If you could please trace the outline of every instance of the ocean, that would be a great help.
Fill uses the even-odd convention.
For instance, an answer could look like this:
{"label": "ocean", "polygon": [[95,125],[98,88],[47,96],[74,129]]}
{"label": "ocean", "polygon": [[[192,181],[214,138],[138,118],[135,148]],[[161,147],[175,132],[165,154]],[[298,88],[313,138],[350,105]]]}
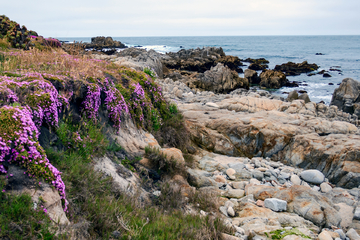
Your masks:
{"label": "ocean", "polygon": [[[284,87],[274,91],[272,93],[287,98],[287,93],[294,90],[302,90],[306,91],[313,102],[318,102],[323,101],[328,105],[331,100],[332,94],[344,78],[351,78],[360,81],[360,36],[218,36],[212,37],[208,37],[113,37],[114,40],[118,40],[130,47],[135,46],[146,49],[153,49],[161,53],[172,52],[176,52],[182,49],[200,48],[207,46],[222,47],[225,53],[229,55],[237,56],[242,59],[251,58],[264,58],[270,61],[269,68],[273,69],[276,65],[289,62],[300,63],[304,61],[311,63],[315,63],[321,67],[317,71],[325,70],[328,71],[332,77],[326,78],[318,74],[311,76],[304,74],[297,76],[288,76],[289,81],[296,81],[300,83],[299,87],[291,88]],[[64,41],[90,42],[92,38],[58,38]],[[329,71],[330,68],[342,71]],[[320,52],[322,55],[315,54]]]}

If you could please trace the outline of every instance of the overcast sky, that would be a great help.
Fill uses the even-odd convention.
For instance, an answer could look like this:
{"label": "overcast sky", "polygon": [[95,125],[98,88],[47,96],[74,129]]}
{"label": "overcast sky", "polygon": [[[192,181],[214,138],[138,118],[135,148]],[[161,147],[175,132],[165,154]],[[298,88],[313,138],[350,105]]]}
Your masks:
{"label": "overcast sky", "polygon": [[263,35],[360,35],[360,0],[224,0],[129,0],[125,1],[117,0],[63,0],[59,1],[45,0],[0,0],[0,13],[46,37],[77,37],[108,36],[119,37],[142,36],[220,36]]}

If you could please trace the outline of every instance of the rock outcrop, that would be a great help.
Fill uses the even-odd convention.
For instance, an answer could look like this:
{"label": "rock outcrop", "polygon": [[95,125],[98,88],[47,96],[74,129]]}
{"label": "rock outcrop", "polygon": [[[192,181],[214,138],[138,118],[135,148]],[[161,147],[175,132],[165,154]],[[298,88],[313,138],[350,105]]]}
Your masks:
{"label": "rock outcrop", "polygon": [[276,65],[274,70],[281,71],[285,73],[285,75],[290,76],[300,75],[302,73],[306,73],[314,71],[318,69],[319,67],[318,65],[314,64],[310,64],[306,61],[305,61],[301,63],[296,63],[290,62],[279,65]]}
{"label": "rock outcrop", "polygon": [[97,36],[99,37],[95,37],[91,38],[91,43],[86,43],[85,46],[86,49],[91,48],[95,49],[96,50],[102,50],[105,48],[126,48],[126,46],[122,43],[118,41],[112,39],[112,37]]}
{"label": "rock outcrop", "polygon": [[212,68],[204,73],[197,74],[197,78],[189,85],[194,85],[194,87],[208,91],[211,91],[215,93],[227,93],[234,90],[238,88],[248,88],[249,86],[247,79],[241,78],[238,76],[237,72],[230,70],[226,65],[225,67],[222,63],[218,63],[215,67],[210,67]]}
{"label": "rock outcrop", "polygon": [[24,174],[25,169],[22,168],[15,165],[8,165],[8,173],[10,177],[8,178],[5,190],[10,193],[17,194],[29,194],[34,202],[34,209],[41,209],[45,208],[50,218],[55,222],[57,222],[62,225],[66,225],[70,224],[70,223],[64,211],[62,206],[62,202],[59,194],[57,190],[56,190],[46,182],[38,182],[34,179],[27,176],[29,175]]}
{"label": "rock outcrop", "polygon": [[359,99],[360,91],[360,82],[350,78],[346,78],[342,80],[342,82],[338,88],[336,88],[333,94],[332,99],[330,105],[332,105],[336,106],[341,110],[348,113],[358,115],[356,116],[360,117],[360,97]]}
{"label": "rock outcrop", "polygon": [[170,69],[181,70],[185,70],[195,72],[203,73],[219,63],[221,63],[233,70],[237,72],[242,72],[242,69],[238,67],[243,65],[238,57],[232,56],[226,56],[222,48],[210,47],[203,47],[205,48],[189,49],[187,50],[183,49],[178,52],[174,53],[167,53],[165,57],[164,56],[162,60],[165,66]]}
{"label": "rock outcrop", "polygon": [[266,70],[268,71],[263,71],[260,75],[260,83],[259,83],[261,87],[272,88],[279,88],[283,86],[285,86],[288,81],[286,78],[285,74],[284,74],[280,71]]}

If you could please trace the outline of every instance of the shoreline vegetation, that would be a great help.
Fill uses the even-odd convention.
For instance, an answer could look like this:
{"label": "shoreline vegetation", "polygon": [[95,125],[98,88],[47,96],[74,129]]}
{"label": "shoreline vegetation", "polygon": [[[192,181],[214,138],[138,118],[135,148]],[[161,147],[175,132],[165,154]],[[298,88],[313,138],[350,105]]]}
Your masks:
{"label": "shoreline vegetation", "polygon": [[[2,30],[8,28],[7,34],[1,34],[0,51],[1,68],[0,73],[0,136],[1,152],[0,156],[1,184],[0,203],[2,209],[0,215],[0,239],[32,239],[33,237],[43,239],[69,239],[70,236],[81,239],[108,239],[115,238],[150,239],[182,239],[217,238],[221,232],[228,231],[219,218],[210,216],[206,217],[186,215],[181,210],[182,204],[163,204],[161,199],[147,200],[139,200],[136,195],[129,197],[127,193],[115,189],[113,179],[94,170],[94,158],[109,154],[134,171],[138,171],[137,163],[139,158],[121,148],[110,136],[109,132],[116,133],[121,127],[122,122],[133,121],[137,127],[153,133],[162,132],[161,126],[166,126],[175,132],[183,129],[181,117],[174,104],[167,103],[162,97],[161,88],[154,82],[155,74],[151,69],[137,71],[105,61],[92,59],[86,56],[67,55],[60,47],[60,43],[54,39],[45,39],[3,16],[1,16]],[[33,206],[30,196],[22,189],[27,187],[12,180],[18,177],[14,172],[12,165],[22,170],[30,188],[51,188],[59,191],[63,210],[70,221],[77,226],[62,229],[51,224],[51,215],[47,214],[47,199],[36,200],[38,206]],[[168,187],[170,201],[182,201],[183,196],[174,192]],[[186,141],[186,132],[180,134],[184,139],[175,139],[176,143]],[[14,188],[24,193],[18,196],[13,196]],[[163,187],[161,181],[157,181],[155,188]],[[180,129],[174,129],[171,122],[176,125]],[[121,154],[123,159],[117,157],[113,154]],[[161,177],[165,178],[168,173],[164,172]],[[181,143],[184,151],[185,144]]]}
{"label": "shoreline vegetation", "polygon": [[[306,93],[291,92],[287,99],[272,95],[268,90],[298,84],[290,81],[285,77],[303,74],[326,74],[318,71],[319,66],[306,62],[281,64],[270,70],[266,59],[243,59],[225,54],[222,48],[183,49],[176,53],[160,54],[152,50],[125,48],[118,53],[115,49],[125,47],[122,43],[103,37],[93,38],[90,44],[65,44],[53,38],[45,38],[4,16],[0,17],[0,239],[211,239],[234,240],[257,239],[360,239],[360,170],[358,157],[360,153],[360,135],[358,120],[360,113],[359,82],[347,77],[335,91],[330,105],[311,102]],[[243,71],[244,62],[250,65]],[[258,91],[249,87],[258,86]],[[238,77],[244,71],[244,78]]]}

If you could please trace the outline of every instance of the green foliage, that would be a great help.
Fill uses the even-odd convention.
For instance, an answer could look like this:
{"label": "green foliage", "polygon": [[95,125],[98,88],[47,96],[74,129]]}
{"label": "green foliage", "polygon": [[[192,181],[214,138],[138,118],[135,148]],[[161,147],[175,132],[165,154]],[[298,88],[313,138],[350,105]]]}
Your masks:
{"label": "green foliage", "polygon": [[[51,220],[43,210],[34,210],[32,201],[30,196],[25,194],[21,195],[14,195],[6,193],[1,191],[0,194],[0,239],[49,239],[47,240],[53,239],[55,234],[56,228],[51,224]],[[2,190],[5,184],[4,176],[0,176],[0,190]]]}
{"label": "green foliage", "polygon": [[145,148],[145,157],[149,159],[154,166],[155,169],[158,169],[158,171],[161,175],[165,174],[168,175],[173,176],[177,174],[184,176],[186,171],[185,166],[177,161],[177,160],[172,158],[168,159],[166,155],[162,154],[158,148],[152,148],[148,146],[146,147]]}
{"label": "green foliage", "polygon": [[[86,155],[74,150],[68,150],[64,152],[57,152],[47,148],[47,156],[56,167],[62,171],[62,178],[67,187],[67,197],[70,203],[68,216],[73,223],[85,220],[91,223],[88,229],[90,236],[86,237],[90,239],[108,239],[112,238],[112,232],[118,230],[121,234],[120,239],[196,239],[219,239],[219,233],[229,231],[220,220],[211,216],[203,217],[183,214],[181,211],[175,208],[166,208],[172,210],[165,212],[162,206],[155,206],[142,202],[137,195],[131,196],[118,192],[114,186],[112,178],[94,170]],[[71,141],[71,135],[67,134],[69,129],[77,129],[79,126],[71,127],[68,121],[60,124],[59,137],[64,142]],[[120,146],[113,144],[111,145],[107,144],[108,150],[114,151],[121,150]],[[98,135],[102,135],[101,129],[98,125],[94,125]],[[138,161],[138,158],[133,161]]]}
{"label": "green foliage", "polygon": [[270,232],[271,236],[271,239],[282,239],[287,236],[290,235],[295,235],[299,236],[303,238],[307,238],[310,239],[312,238],[308,236],[298,230],[299,229],[294,228],[290,230],[282,229],[278,229]]}
{"label": "green foliage", "polygon": [[151,69],[147,67],[145,69],[144,67],[144,71],[143,69],[144,73],[145,73],[151,77],[153,79],[157,78],[156,77],[156,73]]}
{"label": "green foliage", "polygon": [[115,141],[114,141],[108,145],[107,150],[108,151],[113,152],[117,152],[123,150],[123,148]]}
{"label": "green foliage", "polygon": [[95,156],[103,156],[105,153],[109,145],[108,141],[102,133],[101,128],[102,127],[90,120],[84,120],[75,124],[70,116],[64,119],[59,125],[57,132],[59,138],[63,145],[67,148],[69,152],[76,152],[82,156],[88,161]]}
{"label": "green foliage", "polygon": [[170,147],[175,147],[180,149],[183,153],[187,153],[187,148],[190,144],[190,135],[186,127],[182,114],[178,112],[176,106],[170,108],[174,112],[171,116],[163,121],[163,123],[159,129],[154,135],[160,145],[166,145]]}

